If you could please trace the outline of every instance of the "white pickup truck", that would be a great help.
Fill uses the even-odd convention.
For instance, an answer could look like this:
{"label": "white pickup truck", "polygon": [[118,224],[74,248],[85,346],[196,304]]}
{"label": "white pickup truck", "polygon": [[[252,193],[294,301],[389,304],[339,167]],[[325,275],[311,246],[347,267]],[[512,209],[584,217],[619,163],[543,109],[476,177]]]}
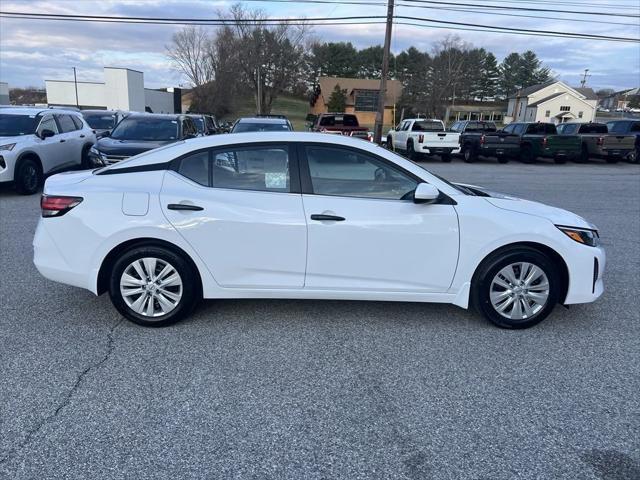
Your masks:
{"label": "white pickup truck", "polygon": [[460,153],[459,133],[447,132],[442,121],[435,119],[404,119],[396,128],[389,131],[387,135],[387,144],[388,148],[396,151],[404,152],[409,159],[416,160],[421,156],[428,155],[439,155],[443,162],[450,162],[452,154]]}

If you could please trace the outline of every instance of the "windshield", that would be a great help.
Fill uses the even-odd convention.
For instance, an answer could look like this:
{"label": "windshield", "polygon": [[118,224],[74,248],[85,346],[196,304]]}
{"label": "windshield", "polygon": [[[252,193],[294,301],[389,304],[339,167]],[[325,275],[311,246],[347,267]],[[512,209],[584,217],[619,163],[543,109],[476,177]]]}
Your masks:
{"label": "windshield", "polygon": [[268,132],[289,131],[289,126],[285,123],[246,123],[238,123],[233,129],[233,133],[252,132]]}
{"label": "windshield", "polygon": [[415,121],[412,128],[412,131],[425,131],[429,132],[436,131],[444,131],[444,128],[442,124],[443,123],[431,121]]}
{"label": "windshield", "polygon": [[113,114],[102,113],[86,114],[86,113],[82,115],[86,121],[92,129],[108,130],[112,129],[115,125],[116,121],[116,116]]}
{"label": "windshield", "polygon": [[110,138],[120,140],[160,141],[176,140],[178,136],[178,126],[177,121],[167,118],[140,117],[138,118],[127,118],[121,121],[113,131]]}
{"label": "windshield", "polygon": [[0,136],[5,137],[28,135],[35,133],[35,130],[39,121],[39,117],[35,116],[23,115],[0,114]]}

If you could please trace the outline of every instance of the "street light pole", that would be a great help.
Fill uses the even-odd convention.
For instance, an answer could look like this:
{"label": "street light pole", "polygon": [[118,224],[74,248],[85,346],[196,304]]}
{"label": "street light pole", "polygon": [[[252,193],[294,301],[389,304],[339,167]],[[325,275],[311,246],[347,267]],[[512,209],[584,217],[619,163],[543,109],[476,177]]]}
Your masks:
{"label": "street light pole", "polygon": [[77,82],[76,70],[76,67],[73,67],[74,77],[75,94],[76,100],[76,105],[79,109],[78,89]]}
{"label": "street light pole", "polygon": [[374,142],[381,144],[382,132],[384,118],[385,99],[387,87],[387,81],[389,66],[390,47],[393,21],[394,0],[388,0],[388,4],[385,37],[381,77],[378,104],[378,109],[376,115],[374,131]]}

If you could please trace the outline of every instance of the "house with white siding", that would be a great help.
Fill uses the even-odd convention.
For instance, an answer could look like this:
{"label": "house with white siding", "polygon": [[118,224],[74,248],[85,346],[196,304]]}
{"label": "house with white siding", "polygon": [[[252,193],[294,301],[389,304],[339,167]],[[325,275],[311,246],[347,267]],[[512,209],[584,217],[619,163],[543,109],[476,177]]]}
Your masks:
{"label": "house with white siding", "polygon": [[598,99],[594,91],[589,88],[573,88],[558,80],[553,80],[524,88],[509,97],[505,123],[518,122],[549,122],[557,124],[569,121],[582,122],[589,122],[594,121]]}

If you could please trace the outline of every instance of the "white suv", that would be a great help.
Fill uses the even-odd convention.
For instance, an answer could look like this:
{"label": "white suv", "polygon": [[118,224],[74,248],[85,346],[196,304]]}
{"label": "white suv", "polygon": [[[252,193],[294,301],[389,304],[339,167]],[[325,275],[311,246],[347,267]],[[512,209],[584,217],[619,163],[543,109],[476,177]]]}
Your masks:
{"label": "white suv", "polygon": [[35,194],[42,184],[44,175],[80,166],[90,168],[89,150],[96,141],[95,133],[83,119],[79,112],[69,110],[33,108],[1,108],[0,113],[0,183],[12,182],[20,194]]}

